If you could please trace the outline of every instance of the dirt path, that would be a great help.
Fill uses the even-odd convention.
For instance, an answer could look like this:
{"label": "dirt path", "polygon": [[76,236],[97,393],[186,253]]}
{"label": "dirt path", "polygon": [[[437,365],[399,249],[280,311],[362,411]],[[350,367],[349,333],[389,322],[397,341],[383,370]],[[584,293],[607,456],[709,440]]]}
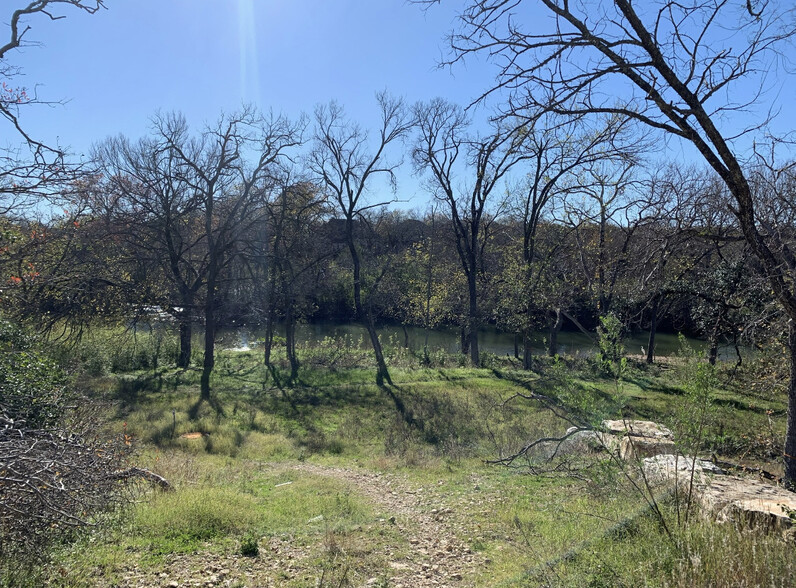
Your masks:
{"label": "dirt path", "polygon": [[[482,555],[472,552],[469,546],[458,538],[468,532],[467,514],[445,505],[445,497],[433,486],[429,488],[413,487],[400,475],[350,468],[323,466],[302,462],[284,463],[251,463],[273,471],[306,473],[313,476],[333,478],[374,504],[387,518],[381,521],[406,540],[412,550],[407,554],[405,548],[386,543],[371,546],[374,559],[387,562],[389,567],[381,570],[373,577],[347,578],[354,585],[380,587],[386,584],[392,588],[463,587],[474,586],[474,574],[488,562]],[[164,565],[153,568],[131,562],[117,567],[117,580],[109,583],[98,581],[95,585],[131,588],[234,587],[258,588],[290,585],[318,585],[318,567],[310,561],[315,551],[312,545],[298,543],[291,536],[276,536],[260,543],[260,557],[250,558],[231,553],[221,554],[209,550],[191,554],[174,554],[167,556]]]}
{"label": "dirt path", "polygon": [[456,531],[462,525],[453,509],[444,507],[434,489],[410,488],[404,480],[395,475],[344,468],[300,463],[288,466],[292,469],[318,476],[324,476],[343,481],[394,517],[397,529],[413,547],[410,557],[389,561],[394,573],[391,578],[391,586],[408,588],[419,587],[471,586],[475,570],[484,565],[483,558],[471,551],[468,545],[457,538]]}

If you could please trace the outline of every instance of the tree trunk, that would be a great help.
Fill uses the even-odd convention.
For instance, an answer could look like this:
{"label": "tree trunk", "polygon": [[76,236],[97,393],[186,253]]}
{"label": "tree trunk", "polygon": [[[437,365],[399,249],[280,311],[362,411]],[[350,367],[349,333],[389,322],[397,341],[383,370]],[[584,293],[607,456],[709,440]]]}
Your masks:
{"label": "tree trunk", "polygon": [[461,353],[466,356],[469,354],[470,344],[470,336],[469,331],[467,325],[460,327],[460,341]]}
{"label": "tree trunk", "polygon": [[274,322],[273,317],[269,311],[269,315],[266,319],[266,325],[264,337],[264,365],[268,367],[271,365],[271,357],[274,332]]}
{"label": "tree trunk", "polygon": [[520,336],[518,333],[514,333],[514,357],[515,359],[519,359],[519,344]]}
{"label": "tree trunk", "polygon": [[214,355],[215,333],[216,328],[215,321],[215,288],[216,278],[213,272],[209,272],[207,284],[207,292],[204,310],[205,325],[203,369],[200,382],[200,392],[202,400],[210,400],[210,377],[214,368]]}
{"label": "tree trunk", "polygon": [[658,298],[656,297],[653,303],[652,312],[651,310],[650,328],[646,358],[646,364],[653,364],[654,360],[655,340],[657,332],[657,325],[659,302]]}
{"label": "tree trunk", "polygon": [[556,308],[554,311],[555,320],[551,324],[549,332],[548,357],[555,357],[558,353],[558,340],[557,338],[563,324],[563,317],[560,308]]}
{"label": "tree trunk", "polygon": [[478,340],[478,327],[477,286],[475,272],[475,264],[473,264],[473,268],[468,277],[469,303],[468,327],[470,338],[470,357],[473,367],[480,367],[480,358]]}
{"label": "tree trunk", "polygon": [[190,316],[181,316],[179,325],[180,347],[179,356],[177,362],[177,367],[182,368],[187,368],[190,366],[192,347],[191,349],[192,331],[192,325]]}
{"label": "tree trunk", "polygon": [[289,381],[292,383],[296,378],[298,374],[299,364],[296,354],[295,347],[295,320],[292,305],[292,301],[288,301],[285,319],[285,331],[286,353],[291,369]]}
{"label": "tree trunk", "polygon": [[404,337],[403,347],[406,349],[409,349],[409,336],[407,328],[405,324],[401,324],[402,328]]}
{"label": "tree trunk", "polygon": [[709,364],[713,366],[716,364],[718,351],[718,342],[717,337],[711,336],[710,343],[708,359]]}
{"label": "tree trunk", "polygon": [[392,382],[383,353],[382,347],[377,334],[374,321],[369,308],[364,322],[372,344],[377,365],[377,385],[381,386],[386,382],[392,386]]}
{"label": "tree trunk", "polygon": [[788,404],[784,458],[784,464],[785,468],[784,483],[787,488],[796,491],[796,324],[792,318],[789,322],[789,334],[788,343],[790,354],[790,376],[788,392]]}
{"label": "tree trunk", "polygon": [[743,360],[739,345],[738,340],[737,332],[734,333],[733,343],[737,358],[735,368],[740,368],[743,362]]}
{"label": "tree trunk", "polygon": [[710,365],[715,365],[717,360],[719,336],[719,330],[720,318],[718,318],[715,323],[710,335],[709,340],[710,345],[708,358]]}
{"label": "tree trunk", "polygon": [[383,385],[385,381],[392,384],[388,369],[383,354],[382,347],[377,335],[370,307],[368,307],[367,315],[364,311],[361,293],[361,261],[354,240],[352,219],[348,218],[346,222],[346,226],[349,249],[351,255],[353,268],[353,284],[355,309],[358,319],[365,327],[369,335],[372,345],[377,365],[377,385]]}
{"label": "tree trunk", "polygon": [[523,333],[523,369],[527,370],[531,370],[532,366],[532,356],[531,339],[530,330],[526,329]]}

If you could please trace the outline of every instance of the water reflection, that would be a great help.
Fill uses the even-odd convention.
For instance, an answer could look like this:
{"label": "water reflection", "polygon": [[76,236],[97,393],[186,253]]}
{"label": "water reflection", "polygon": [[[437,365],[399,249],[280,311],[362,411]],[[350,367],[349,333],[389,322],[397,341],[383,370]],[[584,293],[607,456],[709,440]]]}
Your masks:
{"label": "water reflection", "polygon": [[[296,334],[298,343],[318,343],[328,337],[333,338],[350,337],[355,341],[361,339],[364,345],[368,344],[367,332],[361,325],[348,323],[319,322],[298,325]],[[426,336],[425,328],[408,326],[405,330],[399,325],[385,325],[378,329],[383,344],[403,345],[406,339],[411,350],[422,351]],[[514,355],[514,335],[487,327],[479,330],[479,346],[481,351],[487,351],[501,356]],[[581,332],[561,331],[558,336],[559,354],[590,355],[597,351],[595,343]],[[449,353],[460,352],[460,341],[458,329],[429,329],[428,342],[430,350],[442,349]],[[223,333],[219,342],[223,347],[248,349],[250,344],[263,337],[263,332],[242,330]],[[680,348],[677,334],[657,333],[656,338],[656,355],[661,356],[673,355]],[[649,333],[640,331],[627,338],[624,343],[628,355],[640,355],[645,354]],[[547,344],[544,333],[538,333],[532,340],[532,354],[547,354]],[[728,344],[719,348],[719,359],[735,359],[735,349]],[[688,337],[688,341],[696,350],[706,350],[708,345],[703,341]]]}

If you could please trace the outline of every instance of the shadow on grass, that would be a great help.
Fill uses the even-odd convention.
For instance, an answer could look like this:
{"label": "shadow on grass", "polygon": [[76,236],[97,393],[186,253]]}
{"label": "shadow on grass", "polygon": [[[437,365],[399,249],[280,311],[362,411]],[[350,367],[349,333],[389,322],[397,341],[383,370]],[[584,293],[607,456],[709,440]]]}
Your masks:
{"label": "shadow on grass", "polygon": [[415,417],[414,413],[411,409],[407,409],[406,405],[403,399],[404,391],[399,387],[394,384],[382,384],[378,387],[392,400],[397,411],[406,424],[420,431],[424,431],[424,424],[422,420]]}
{"label": "shadow on grass", "polygon": [[213,394],[209,399],[200,397],[189,409],[187,413],[191,421],[198,420],[202,404],[207,403],[216,413],[220,417],[224,417],[225,413],[222,404]]}

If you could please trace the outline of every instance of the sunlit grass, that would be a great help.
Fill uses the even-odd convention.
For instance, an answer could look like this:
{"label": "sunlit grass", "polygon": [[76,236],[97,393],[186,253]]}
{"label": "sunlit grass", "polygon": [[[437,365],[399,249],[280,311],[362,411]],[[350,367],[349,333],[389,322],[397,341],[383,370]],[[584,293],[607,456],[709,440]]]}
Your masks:
{"label": "sunlit grass", "polygon": [[[436,505],[451,508],[458,523],[451,532],[487,562],[472,580],[478,585],[525,586],[723,586],[740,577],[749,586],[787,586],[783,578],[794,578],[792,551],[780,539],[701,520],[667,537],[623,478],[591,471],[581,476],[535,475],[484,464],[484,460],[512,453],[532,438],[562,433],[569,425],[538,403],[517,396],[538,393],[565,403],[582,403],[597,418],[622,416],[669,422],[683,394],[671,370],[635,364],[620,385],[592,369],[587,361],[537,359],[536,372],[520,372],[510,359],[494,358],[491,368],[454,367],[454,361],[428,368],[404,354],[391,370],[393,386],[378,387],[367,355],[348,358],[353,367],[324,367],[321,350],[299,370],[299,378],[288,384],[286,365],[266,370],[259,352],[220,351],[212,383],[212,402],[199,402],[199,370],[162,367],[83,379],[83,385],[113,404],[109,430],[130,434],[139,448],[138,463],[166,477],[177,489],[140,503],[120,527],[82,553],[67,556],[74,585],[94,585],[87,579],[99,569],[111,586],[121,562],[131,560],[158,567],[173,553],[236,553],[244,538],[288,538],[309,552],[304,577],[360,585],[375,577],[387,583],[391,572],[384,555],[387,544],[399,559],[412,551],[405,535],[380,522],[387,514],[354,487],[329,477],[309,474],[292,466],[303,462],[401,474],[411,488],[434,488]],[[772,410],[780,411],[784,405],[773,397],[766,401],[746,395],[743,388],[729,385],[715,392],[718,419],[705,439],[731,449],[766,431]],[[783,418],[776,412],[771,426],[780,436]],[[565,382],[554,370],[565,370]]]}

